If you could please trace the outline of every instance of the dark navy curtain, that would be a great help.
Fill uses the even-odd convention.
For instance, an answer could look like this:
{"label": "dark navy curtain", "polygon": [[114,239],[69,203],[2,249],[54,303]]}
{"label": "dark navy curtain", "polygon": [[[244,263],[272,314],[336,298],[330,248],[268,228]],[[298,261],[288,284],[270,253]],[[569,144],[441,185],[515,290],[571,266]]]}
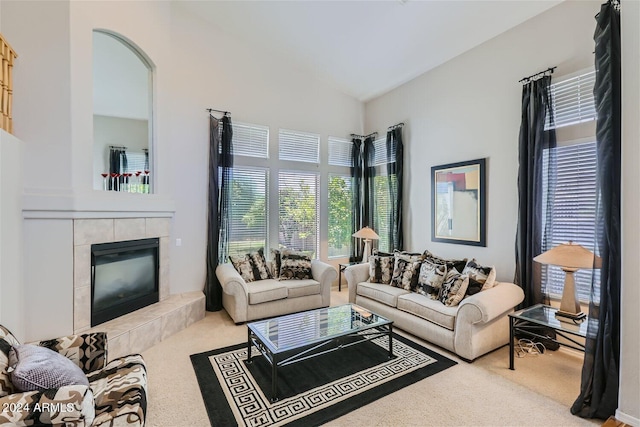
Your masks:
{"label": "dark navy curtain", "polygon": [[233,162],[232,147],[232,126],[230,117],[226,115],[220,120],[210,115],[209,179],[208,206],[207,265],[205,291],[207,311],[218,311],[222,309],[222,289],[216,274],[216,269],[219,264],[226,262],[228,254],[228,244],[230,205],[230,193]]}
{"label": "dark navy curtain", "polygon": [[119,174],[115,179],[111,178],[109,180],[109,189],[112,190],[118,191],[123,178],[118,176],[126,171],[128,167],[128,161],[125,149],[124,147],[110,147],[109,165],[110,165],[109,169],[110,175]]}
{"label": "dark navy curtain", "polygon": [[619,2],[611,0],[601,6],[594,35],[596,80],[594,90],[597,115],[596,136],[597,141],[596,222],[596,252],[602,258],[599,299],[593,300],[593,282],[590,302],[585,355],[582,373],[580,394],[570,411],[580,417],[605,419],[615,414],[618,403],[620,345],[620,333],[621,235],[620,231],[621,169],[621,59]]}
{"label": "dark navy curtain", "polygon": [[[549,173],[555,169],[555,151],[556,141],[550,91],[551,76],[545,75],[539,79],[526,81],[523,86],[521,124],[519,138],[518,203],[518,222],[516,234],[516,269],[514,283],[523,288],[525,298],[520,307],[527,307],[544,301],[541,286],[541,265],[532,259],[542,252],[542,243],[547,231],[543,230],[543,218],[546,209],[550,208],[551,204],[544,200],[543,185],[543,174],[545,170]],[[545,122],[548,115],[552,127],[545,131]],[[543,152],[548,148],[546,159]],[[553,178],[546,181],[553,182]],[[548,165],[544,166],[545,159]]]}
{"label": "dark navy curtain", "polygon": [[[352,140],[351,159],[352,164],[350,169],[352,186],[352,221],[351,234],[357,232],[362,226],[362,220],[363,200],[362,193],[363,155],[362,150],[363,142],[362,138],[358,136],[354,136]],[[357,262],[361,260],[363,255],[363,249],[362,245],[354,244],[352,242],[349,262]]]}
{"label": "dark navy curtain", "polygon": [[389,233],[388,238],[390,249],[403,250],[403,226],[402,215],[403,193],[403,150],[402,127],[400,124],[387,131],[386,144],[387,158],[389,162],[387,165],[388,182],[390,207],[389,218]]}

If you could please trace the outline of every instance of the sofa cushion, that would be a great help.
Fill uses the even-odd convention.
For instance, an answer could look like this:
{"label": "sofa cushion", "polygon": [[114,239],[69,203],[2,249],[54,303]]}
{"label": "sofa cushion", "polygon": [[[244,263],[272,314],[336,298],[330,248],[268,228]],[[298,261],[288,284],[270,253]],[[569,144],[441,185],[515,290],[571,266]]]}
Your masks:
{"label": "sofa cushion", "polygon": [[311,295],[316,295],[321,293],[321,288],[320,283],[312,279],[305,279],[303,280],[289,280],[281,282],[288,290],[288,298],[293,298],[306,296]]}
{"label": "sofa cushion", "polygon": [[288,298],[288,288],[282,283],[274,279],[268,279],[252,282],[247,284],[248,290],[248,301],[250,305],[258,304],[266,302]]}
{"label": "sofa cushion", "polygon": [[[471,259],[473,260],[468,261],[465,267],[462,271],[462,274],[468,275],[470,279],[473,279],[474,283],[478,283],[482,284],[481,290],[486,290],[494,286],[495,281],[496,277],[496,269],[492,266],[483,266],[478,263],[476,259]],[[475,288],[470,292],[468,290],[467,294],[472,295]]]}
{"label": "sofa cushion", "polygon": [[469,277],[460,273],[455,269],[451,269],[447,274],[440,290],[439,299],[441,302],[447,306],[457,306],[464,297],[469,283]]}
{"label": "sofa cushion", "polygon": [[369,282],[362,282],[357,285],[356,293],[361,296],[366,297],[385,304],[392,307],[396,307],[398,298],[399,296],[408,294],[410,292],[400,288],[393,287],[389,285]]}
{"label": "sofa cushion", "polygon": [[290,280],[295,279],[299,280],[312,279],[311,263],[311,259],[310,255],[306,253],[288,250],[283,250],[281,254],[281,264],[279,276],[280,280]]}
{"label": "sofa cushion", "polygon": [[432,299],[426,296],[415,293],[410,293],[398,297],[397,302],[397,308],[401,310],[425,319],[433,323],[450,330],[454,330],[455,320],[458,311],[458,307],[450,307],[443,305],[440,301]]}
{"label": "sofa cushion", "polygon": [[370,274],[369,282],[376,283],[387,284],[391,283],[394,268],[395,258],[393,255],[387,254],[379,254],[377,255],[373,255],[369,257],[369,276]]}
{"label": "sofa cushion", "polygon": [[49,389],[55,389],[69,385],[89,385],[86,375],[76,364],[62,355],[50,349],[30,344],[12,346],[9,356],[9,363],[12,369],[11,378],[14,387],[19,391],[43,391]]}
{"label": "sofa cushion", "polygon": [[416,290],[419,294],[427,296],[433,299],[437,299],[445,277],[447,273],[447,268],[446,264],[436,264],[429,260],[424,260],[421,265],[419,275],[417,288]]}

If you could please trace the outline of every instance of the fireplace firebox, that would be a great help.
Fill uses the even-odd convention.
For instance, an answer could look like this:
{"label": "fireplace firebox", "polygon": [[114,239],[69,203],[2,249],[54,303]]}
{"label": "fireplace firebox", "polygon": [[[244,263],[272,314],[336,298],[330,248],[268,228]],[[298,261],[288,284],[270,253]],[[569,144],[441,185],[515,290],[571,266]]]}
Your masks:
{"label": "fireplace firebox", "polygon": [[159,301],[159,238],[97,244],[91,245],[91,323],[92,327]]}

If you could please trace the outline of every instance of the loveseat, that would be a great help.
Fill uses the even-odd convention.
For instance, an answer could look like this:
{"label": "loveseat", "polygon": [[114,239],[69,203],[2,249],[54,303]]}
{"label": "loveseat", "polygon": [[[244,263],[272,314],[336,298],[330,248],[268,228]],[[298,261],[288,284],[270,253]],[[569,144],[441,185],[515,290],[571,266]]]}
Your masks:
{"label": "loveseat", "polygon": [[223,306],[236,324],[253,320],[277,316],[296,312],[329,306],[331,285],[338,276],[335,268],[319,260],[311,260],[311,279],[295,279],[281,280],[277,277],[246,282],[231,263],[220,264],[215,271],[223,291],[222,300]]}
{"label": "loveseat", "polygon": [[[144,426],[147,403],[147,376],[144,360],[137,354],[115,359],[107,363],[107,335],[103,332],[68,336],[39,342],[31,347],[21,345],[9,330],[0,325],[0,409],[0,425],[21,426],[41,425],[88,426]],[[9,354],[25,354],[35,349],[39,354],[39,360],[32,360],[33,374],[28,376],[28,382],[43,384],[48,381],[59,381],[63,373],[56,369],[48,372],[42,367],[47,365],[40,356],[44,353],[52,353],[55,358],[62,359],[78,371],[80,376],[86,375],[85,385],[73,384],[33,391],[18,391],[15,377],[9,371]],[[23,375],[19,383],[26,383]],[[20,358],[21,363],[27,363],[24,358]]]}
{"label": "loveseat", "polygon": [[381,283],[371,283],[370,264],[358,264],[348,267],[345,271],[349,293],[349,301],[394,321],[394,326],[454,353],[469,362],[482,355],[508,343],[509,335],[509,325],[508,314],[525,298],[521,288],[511,283],[495,282],[491,288],[463,297],[457,305],[447,306],[440,301],[414,291]]}

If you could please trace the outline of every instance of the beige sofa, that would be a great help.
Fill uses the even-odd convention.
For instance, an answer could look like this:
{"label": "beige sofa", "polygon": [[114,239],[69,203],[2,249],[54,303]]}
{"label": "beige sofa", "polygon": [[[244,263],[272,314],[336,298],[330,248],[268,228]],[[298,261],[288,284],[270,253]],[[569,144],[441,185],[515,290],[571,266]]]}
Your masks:
{"label": "beige sofa", "polygon": [[348,267],[345,271],[349,292],[349,302],[357,304],[393,321],[395,326],[420,338],[453,352],[467,361],[471,361],[484,354],[508,343],[509,337],[509,323],[508,314],[525,298],[521,288],[511,283],[497,283],[491,288],[465,298],[457,306],[449,307],[439,301],[420,294],[384,284],[368,282],[369,276],[369,264],[358,264]]}
{"label": "beige sofa", "polygon": [[272,279],[260,280],[247,283],[230,263],[221,264],[217,267],[216,274],[222,286],[223,292],[223,305],[235,323],[239,323],[317,308],[330,306],[330,291],[332,283],[337,277],[337,273],[334,267],[318,260],[311,260],[312,279],[302,280],[284,280]]}

